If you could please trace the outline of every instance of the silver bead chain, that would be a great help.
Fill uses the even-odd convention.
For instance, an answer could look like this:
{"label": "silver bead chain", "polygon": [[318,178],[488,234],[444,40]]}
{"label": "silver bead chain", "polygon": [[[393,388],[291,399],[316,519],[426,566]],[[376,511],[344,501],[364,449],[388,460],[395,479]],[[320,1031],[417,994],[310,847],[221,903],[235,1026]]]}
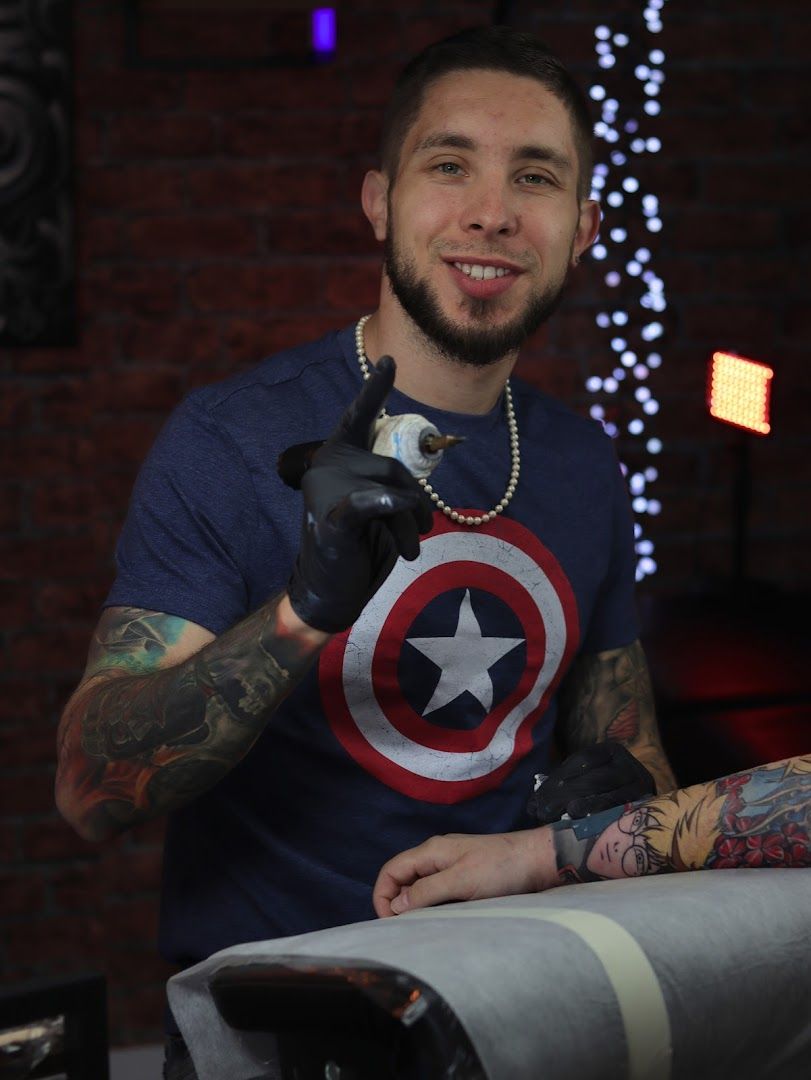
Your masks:
{"label": "silver bead chain", "polygon": [[[463,515],[454,510],[443,501],[426,479],[421,477],[418,481],[432,501],[443,514],[456,523],[472,526],[478,526],[488,522],[504,511],[515,493],[520,473],[520,455],[519,438],[509,381],[505,385],[505,410],[510,440],[511,466],[509,479],[504,496],[496,506],[485,514],[474,516]],[[371,316],[366,314],[358,321],[355,332],[355,337],[357,356],[364,380],[368,379],[371,374],[365,351],[364,326]],[[384,417],[388,415],[384,408],[380,414]]]}

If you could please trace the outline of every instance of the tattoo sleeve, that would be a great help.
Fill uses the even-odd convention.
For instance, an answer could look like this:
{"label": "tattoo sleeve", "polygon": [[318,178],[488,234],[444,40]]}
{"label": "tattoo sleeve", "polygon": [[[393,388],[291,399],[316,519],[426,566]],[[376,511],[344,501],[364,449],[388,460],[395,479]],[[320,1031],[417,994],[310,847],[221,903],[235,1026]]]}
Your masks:
{"label": "tattoo sleeve", "polygon": [[626,647],[597,654],[586,654],[577,659],[568,673],[562,687],[560,703],[560,727],[566,752],[571,753],[586,746],[608,739],[617,740],[635,755],[653,775],[659,794],[676,788],[676,781],[662,747],[656,721],[652,688],[645,657],[641,644],[637,641]]}
{"label": "tattoo sleeve", "polygon": [[552,826],[558,880],[561,884],[671,872],[738,867],[811,867],[811,755],[774,763],[624,807],[615,808],[578,821],[559,821]]}
{"label": "tattoo sleeve", "polygon": [[273,712],[313,663],[321,644],[284,626],[277,601],[272,601],[180,663],[169,666],[182,627],[190,625],[171,616],[121,608],[112,620],[103,618],[91,654],[85,679],[66,707],[60,726],[56,800],[64,816],[88,839],[100,839],[134,823],[179,806],[212,786],[247,753]]}

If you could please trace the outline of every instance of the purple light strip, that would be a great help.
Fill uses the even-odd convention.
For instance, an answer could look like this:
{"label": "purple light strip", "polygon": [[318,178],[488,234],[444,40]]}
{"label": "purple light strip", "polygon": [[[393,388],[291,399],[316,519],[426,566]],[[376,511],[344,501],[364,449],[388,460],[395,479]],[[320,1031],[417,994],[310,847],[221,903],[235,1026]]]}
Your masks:
{"label": "purple light strip", "polygon": [[312,13],[312,43],[314,51],[321,53],[331,53],[335,51],[337,40],[335,8],[315,8]]}

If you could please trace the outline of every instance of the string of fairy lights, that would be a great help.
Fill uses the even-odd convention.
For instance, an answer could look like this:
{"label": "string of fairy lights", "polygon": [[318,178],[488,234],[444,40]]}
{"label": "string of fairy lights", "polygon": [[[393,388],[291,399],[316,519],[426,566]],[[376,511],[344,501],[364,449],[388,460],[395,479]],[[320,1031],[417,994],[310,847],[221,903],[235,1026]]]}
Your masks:
{"label": "string of fairy lights", "polygon": [[[601,73],[589,89],[590,98],[601,105],[601,115],[594,128],[598,149],[591,196],[601,201],[603,218],[600,234],[590,253],[603,266],[609,301],[596,315],[596,324],[607,335],[616,365],[608,376],[591,375],[586,381],[586,389],[598,399],[588,410],[613,438],[630,436],[631,447],[624,456],[635,463],[622,465],[629,484],[635,518],[636,581],[656,572],[653,541],[646,534],[647,519],[659,515],[662,503],[649,493],[658,478],[658,468],[649,461],[661,452],[662,443],[652,430],[660,406],[648,383],[649,377],[663,363],[660,350],[664,327],[659,317],[667,308],[663,281],[655,270],[651,241],[662,229],[657,196],[643,190],[635,166],[646,155],[660,152],[662,141],[648,130],[661,111],[659,96],[664,80],[664,53],[654,37],[662,31],[662,10],[666,0],[647,0],[643,11],[644,27],[635,41],[635,31],[614,31],[607,23],[595,27],[595,49]],[[642,86],[641,100],[631,100],[619,88],[626,87],[631,63],[635,80]]]}

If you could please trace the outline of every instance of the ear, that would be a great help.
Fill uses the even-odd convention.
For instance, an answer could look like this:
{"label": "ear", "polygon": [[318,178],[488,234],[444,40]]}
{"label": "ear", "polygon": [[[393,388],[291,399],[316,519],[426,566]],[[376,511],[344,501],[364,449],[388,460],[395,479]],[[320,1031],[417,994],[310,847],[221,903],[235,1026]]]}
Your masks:
{"label": "ear", "polygon": [[361,196],[362,208],[373,229],[375,237],[378,241],[386,240],[388,219],[388,207],[387,203],[388,189],[388,180],[384,173],[377,170],[370,170],[365,174],[362,186]]}
{"label": "ear", "polygon": [[599,203],[592,199],[583,199],[580,204],[580,215],[573,246],[572,259],[573,263],[577,262],[582,254],[593,244],[599,232],[601,221],[601,212]]}

